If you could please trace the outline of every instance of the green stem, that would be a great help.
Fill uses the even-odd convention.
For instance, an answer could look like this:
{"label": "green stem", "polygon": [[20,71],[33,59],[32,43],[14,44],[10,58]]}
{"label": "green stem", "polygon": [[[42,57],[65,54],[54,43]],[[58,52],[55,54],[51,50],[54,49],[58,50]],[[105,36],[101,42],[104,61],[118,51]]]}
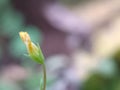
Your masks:
{"label": "green stem", "polygon": [[46,74],[46,68],[45,64],[41,65],[43,66],[43,77],[44,75],[43,79],[44,83],[43,88],[43,90],[46,90],[46,79],[47,81],[46,77],[47,79]]}

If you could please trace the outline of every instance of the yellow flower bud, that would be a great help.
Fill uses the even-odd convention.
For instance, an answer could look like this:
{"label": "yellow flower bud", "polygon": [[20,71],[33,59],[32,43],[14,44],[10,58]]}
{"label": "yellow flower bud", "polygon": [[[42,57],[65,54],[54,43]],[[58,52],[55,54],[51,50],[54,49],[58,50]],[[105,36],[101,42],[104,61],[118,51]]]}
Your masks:
{"label": "yellow flower bud", "polygon": [[26,32],[19,32],[19,34],[22,40],[25,44],[26,45],[29,56],[34,60],[39,63],[42,64],[44,63],[44,57],[39,46],[37,44],[37,46],[32,42],[28,33]]}

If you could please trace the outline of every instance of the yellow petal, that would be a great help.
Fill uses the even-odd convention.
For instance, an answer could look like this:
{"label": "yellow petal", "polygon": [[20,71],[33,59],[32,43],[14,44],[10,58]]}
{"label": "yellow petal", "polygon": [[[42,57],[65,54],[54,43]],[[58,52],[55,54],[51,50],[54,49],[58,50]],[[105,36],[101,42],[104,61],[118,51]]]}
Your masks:
{"label": "yellow petal", "polygon": [[20,32],[19,34],[24,43],[27,44],[31,43],[31,40],[29,34],[26,32]]}

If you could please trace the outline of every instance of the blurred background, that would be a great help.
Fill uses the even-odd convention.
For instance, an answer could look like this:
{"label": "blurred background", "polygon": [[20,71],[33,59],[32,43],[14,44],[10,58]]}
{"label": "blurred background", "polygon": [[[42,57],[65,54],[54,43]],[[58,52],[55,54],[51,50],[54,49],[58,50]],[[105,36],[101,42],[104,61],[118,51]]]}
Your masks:
{"label": "blurred background", "polygon": [[42,78],[41,65],[39,65],[33,61],[28,57],[25,56],[27,53],[25,46],[19,37],[19,31],[25,31],[29,33],[33,42],[35,43],[39,43],[45,56],[45,61],[47,68],[47,90],[120,90],[120,0],[0,0],[0,90],[39,90],[40,80]]}

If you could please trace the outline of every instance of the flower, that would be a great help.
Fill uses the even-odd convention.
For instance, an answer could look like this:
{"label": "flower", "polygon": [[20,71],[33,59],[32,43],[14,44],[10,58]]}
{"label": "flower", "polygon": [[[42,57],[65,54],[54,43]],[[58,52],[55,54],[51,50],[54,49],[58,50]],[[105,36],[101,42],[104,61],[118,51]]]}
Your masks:
{"label": "flower", "polygon": [[41,50],[39,45],[36,45],[32,42],[30,37],[28,33],[26,32],[19,32],[19,34],[22,40],[25,44],[29,55],[32,59],[41,64],[45,63],[44,62],[44,57]]}

